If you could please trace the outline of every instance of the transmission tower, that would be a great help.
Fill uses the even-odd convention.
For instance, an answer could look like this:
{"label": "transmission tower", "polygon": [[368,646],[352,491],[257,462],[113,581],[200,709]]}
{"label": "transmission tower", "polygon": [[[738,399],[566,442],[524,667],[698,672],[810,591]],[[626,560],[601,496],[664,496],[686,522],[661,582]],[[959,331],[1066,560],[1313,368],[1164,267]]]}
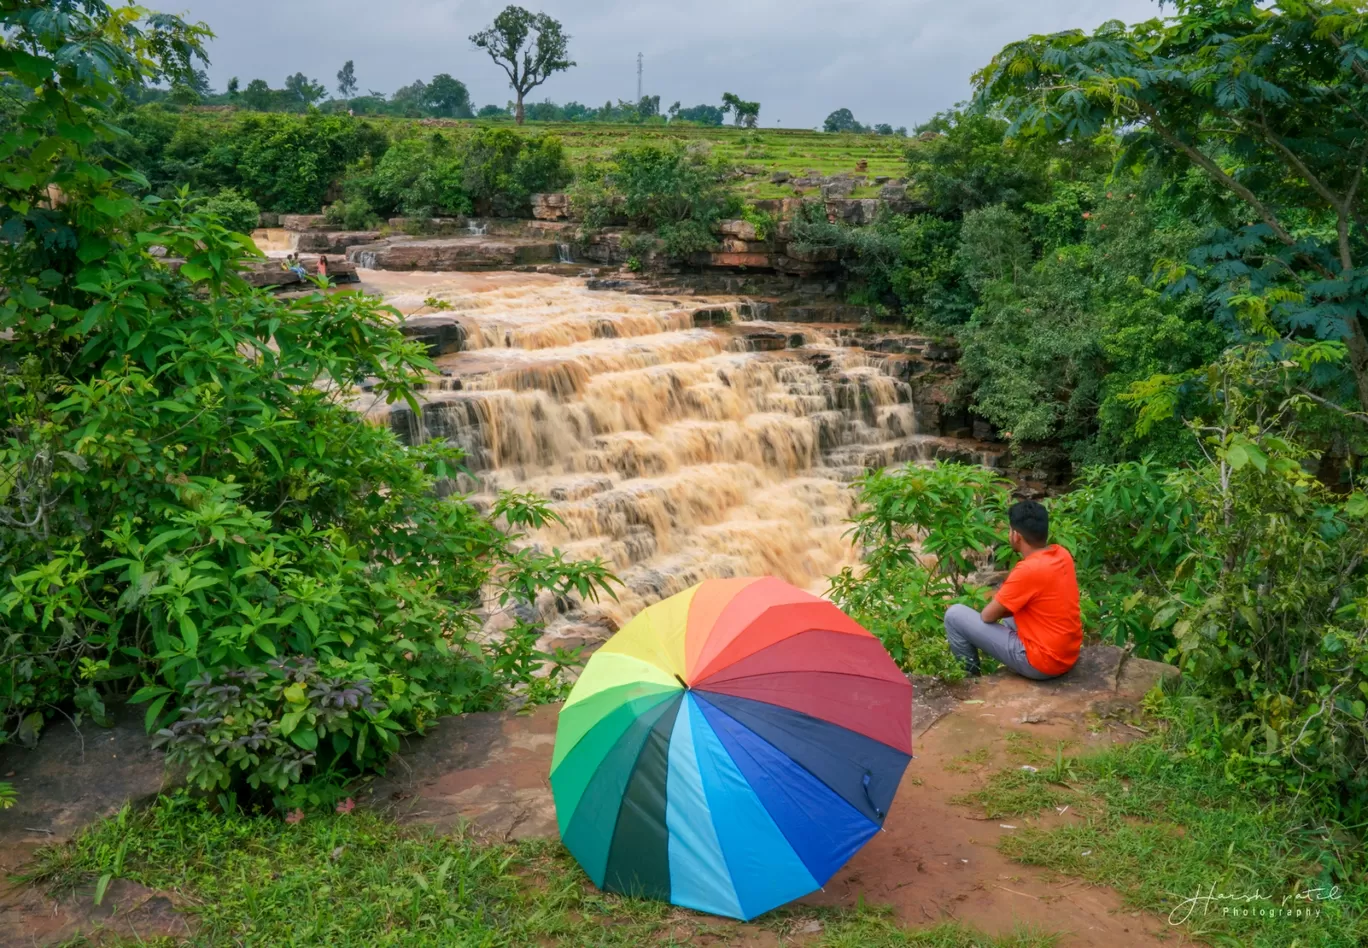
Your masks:
{"label": "transmission tower", "polygon": [[643,54],[639,52],[637,58],[637,101],[640,102],[643,97],[643,87],[642,83],[643,69]]}

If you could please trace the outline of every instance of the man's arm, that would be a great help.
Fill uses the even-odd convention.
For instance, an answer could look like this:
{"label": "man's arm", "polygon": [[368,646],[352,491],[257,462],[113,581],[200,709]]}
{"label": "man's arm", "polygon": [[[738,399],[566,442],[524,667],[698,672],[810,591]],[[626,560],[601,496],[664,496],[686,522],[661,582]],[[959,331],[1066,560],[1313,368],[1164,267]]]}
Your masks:
{"label": "man's arm", "polygon": [[981,619],[986,623],[996,623],[1009,616],[1012,613],[994,597],[984,608],[981,612]]}

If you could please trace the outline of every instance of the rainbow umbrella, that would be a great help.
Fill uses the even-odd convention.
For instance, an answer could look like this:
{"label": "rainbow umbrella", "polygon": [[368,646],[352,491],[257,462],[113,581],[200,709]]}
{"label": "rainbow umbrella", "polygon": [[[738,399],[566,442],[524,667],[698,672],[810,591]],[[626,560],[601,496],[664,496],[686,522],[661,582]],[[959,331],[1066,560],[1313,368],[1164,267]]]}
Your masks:
{"label": "rainbow umbrella", "polygon": [[591,657],[560,714],[550,776],[561,837],[596,885],[608,891],[658,898],[705,912],[747,920],[819,888],[881,827],[911,754],[911,685],[875,638],[829,602],[769,577],[709,580],[644,610]]}

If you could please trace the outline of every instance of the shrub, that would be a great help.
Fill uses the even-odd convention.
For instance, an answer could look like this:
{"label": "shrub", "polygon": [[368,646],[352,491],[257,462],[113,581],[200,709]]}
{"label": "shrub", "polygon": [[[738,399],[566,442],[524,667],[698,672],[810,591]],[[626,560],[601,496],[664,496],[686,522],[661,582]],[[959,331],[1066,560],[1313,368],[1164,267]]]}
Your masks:
{"label": "shrub", "polygon": [[471,197],[463,185],[464,166],[455,143],[441,132],[427,137],[402,139],[394,143],[377,162],[365,160],[350,169],[345,189],[349,195],[345,204],[372,207],[383,217],[399,214],[412,217],[455,216],[469,213],[472,208]]}
{"label": "shrub", "polygon": [[203,207],[204,212],[219,219],[227,228],[239,233],[249,234],[257,228],[260,216],[260,210],[256,203],[236,189],[228,188],[222,190],[205,201]]}
{"label": "shrub", "polygon": [[379,224],[379,219],[369,202],[363,197],[358,196],[350,199],[337,201],[325,208],[325,218],[328,223],[355,231],[369,229]]}
{"label": "shrub", "polygon": [[[439,714],[496,706],[513,685],[531,680],[544,663],[526,626],[488,644],[472,637],[490,591],[505,605],[532,601],[540,592],[596,597],[610,580],[602,565],[525,548],[516,534],[551,517],[541,500],[507,494],[485,515],[460,497],[439,497],[435,485],[453,472],[459,457],[444,445],[403,446],[387,428],[366,422],[351,409],[363,378],[375,399],[414,403],[413,386],[431,366],[377,300],[350,292],[283,301],[249,287],[237,273],[255,247],[189,201],[130,197],[137,177],[114,178],[90,160],[116,131],[104,122],[118,88],[141,77],[139,56],[110,42],[70,56],[62,36],[32,36],[17,13],[0,16],[32,53],[21,59],[0,49],[0,65],[34,88],[46,88],[15,121],[42,148],[13,150],[0,159],[0,285],[0,332],[6,333],[0,407],[0,740],[38,731],[44,716],[66,706],[103,721],[106,701],[133,692],[199,787],[279,786],[319,771],[353,772],[382,762],[402,732],[421,729]],[[164,52],[196,40],[175,18],[159,18]],[[75,11],[58,27],[102,33],[101,22]],[[146,250],[155,244],[182,263],[174,269]],[[66,200],[51,207],[43,199],[57,180]],[[134,44],[140,34],[132,28],[104,33]],[[555,690],[536,683],[534,699]]]}
{"label": "shrub", "polygon": [[555,135],[525,136],[510,128],[486,128],[475,130],[462,144],[464,171],[462,180],[465,190],[481,212],[506,216],[525,211],[531,194],[557,191],[570,183],[572,177],[561,140]]}
{"label": "shrub", "polygon": [[572,197],[578,215],[590,230],[620,216],[633,226],[655,233],[664,241],[664,252],[670,257],[681,257],[717,246],[712,231],[718,220],[742,214],[742,203],[726,189],[726,168],[700,150],[641,144],[617,150],[608,164],[584,169]]}
{"label": "shrub", "polygon": [[975,569],[993,561],[996,546],[1004,543],[1010,484],[985,468],[955,463],[939,463],[930,467],[906,466],[867,473],[856,484],[859,502],[851,533],[862,554],[859,567],[848,567],[832,580],[830,594],[834,601],[881,640],[898,663],[910,671],[956,679],[964,674],[945,641],[943,619],[947,606],[960,601],[980,608],[987,600],[987,590],[969,580]]}
{"label": "shrub", "polygon": [[239,187],[265,209],[285,213],[317,213],[327,202],[328,192],[349,165],[364,157],[379,158],[389,145],[385,134],[367,123],[341,115],[323,115],[315,112],[306,115],[252,114],[232,124],[198,162],[201,183]]}

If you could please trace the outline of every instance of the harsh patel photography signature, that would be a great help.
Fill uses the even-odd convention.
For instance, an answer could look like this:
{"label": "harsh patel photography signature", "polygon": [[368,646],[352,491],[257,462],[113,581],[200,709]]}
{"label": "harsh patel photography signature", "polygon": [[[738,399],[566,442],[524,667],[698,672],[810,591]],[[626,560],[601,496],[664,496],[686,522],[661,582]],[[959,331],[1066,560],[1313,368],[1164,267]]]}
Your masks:
{"label": "harsh patel photography signature", "polygon": [[1324,902],[1338,902],[1343,896],[1339,886],[1320,886],[1301,889],[1283,896],[1280,900],[1256,890],[1251,893],[1232,893],[1218,892],[1214,883],[1205,889],[1199,885],[1194,895],[1178,903],[1170,913],[1168,921],[1172,925],[1181,925],[1198,915],[1203,916],[1216,912],[1227,917],[1239,917],[1294,920],[1320,917]]}

